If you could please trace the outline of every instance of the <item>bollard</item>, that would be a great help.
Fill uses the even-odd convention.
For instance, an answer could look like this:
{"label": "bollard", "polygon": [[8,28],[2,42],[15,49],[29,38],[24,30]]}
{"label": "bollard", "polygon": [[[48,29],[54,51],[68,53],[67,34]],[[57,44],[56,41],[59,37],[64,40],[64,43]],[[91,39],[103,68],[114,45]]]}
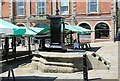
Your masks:
{"label": "bollard", "polygon": [[10,77],[10,72],[12,72],[13,81],[15,81],[14,71],[13,70],[12,66],[9,67],[8,76],[8,81],[9,81]]}
{"label": "bollard", "polygon": [[88,81],[88,75],[87,62],[87,55],[85,53],[83,56],[83,73],[84,81]]}

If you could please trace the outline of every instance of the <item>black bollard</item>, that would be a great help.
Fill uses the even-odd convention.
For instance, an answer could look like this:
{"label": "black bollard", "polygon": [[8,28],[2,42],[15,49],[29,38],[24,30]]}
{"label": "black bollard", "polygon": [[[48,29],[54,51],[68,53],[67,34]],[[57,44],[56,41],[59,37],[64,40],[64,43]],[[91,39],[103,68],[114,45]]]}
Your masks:
{"label": "black bollard", "polygon": [[12,66],[9,67],[8,76],[8,80],[6,81],[10,81],[10,72],[12,72],[13,81],[15,81],[15,77],[14,72]]}
{"label": "black bollard", "polygon": [[88,81],[88,76],[87,63],[87,55],[85,53],[83,56],[83,73],[84,81]]}

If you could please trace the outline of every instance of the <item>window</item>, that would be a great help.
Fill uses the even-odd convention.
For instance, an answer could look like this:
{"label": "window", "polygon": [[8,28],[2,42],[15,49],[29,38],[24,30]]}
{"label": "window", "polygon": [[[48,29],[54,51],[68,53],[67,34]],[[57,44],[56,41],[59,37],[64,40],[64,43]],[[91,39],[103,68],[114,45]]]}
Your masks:
{"label": "window", "polygon": [[88,11],[89,13],[93,13],[98,12],[98,0],[89,0],[88,5]]}
{"label": "window", "polygon": [[[80,39],[79,39],[82,43],[82,41],[85,42],[90,42],[91,40],[91,33],[85,33],[87,34],[79,35],[79,36]],[[82,23],[78,26],[91,30],[91,28],[89,24],[85,23]]]}
{"label": "window", "polygon": [[98,39],[109,39],[109,26],[105,23],[100,23],[96,25],[95,28],[95,38]]}
{"label": "window", "polygon": [[69,0],[61,0],[61,4],[60,11],[62,12],[60,12],[62,15],[67,14],[69,14]]}
{"label": "window", "polygon": [[45,13],[46,9],[46,0],[38,0],[37,5],[37,14],[45,14],[46,12]]}
{"label": "window", "polygon": [[17,5],[17,15],[20,16],[24,15],[24,0],[18,0]]}

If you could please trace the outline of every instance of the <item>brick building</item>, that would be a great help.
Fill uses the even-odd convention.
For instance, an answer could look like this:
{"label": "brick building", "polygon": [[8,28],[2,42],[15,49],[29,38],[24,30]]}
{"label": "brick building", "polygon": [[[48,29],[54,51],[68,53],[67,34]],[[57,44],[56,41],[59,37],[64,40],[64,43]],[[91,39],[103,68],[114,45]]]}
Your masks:
{"label": "brick building", "polygon": [[[58,4],[60,11],[60,15],[64,17],[65,17],[65,23],[68,24],[76,25],[84,27],[88,29],[92,30],[92,33],[84,36],[91,38],[89,39],[91,42],[100,41],[109,41],[114,40],[114,39],[116,36],[116,29],[117,31],[116,22],[117,22],[116,17],[116,0],[58,0]],[[49,20],[45,17],[47,17],[46,14],[51,15],[55,15],[56,7],[56,0],[0,0],[0,18],[7,20],[19,26],[34,26],[38,24],[49,24]]]}

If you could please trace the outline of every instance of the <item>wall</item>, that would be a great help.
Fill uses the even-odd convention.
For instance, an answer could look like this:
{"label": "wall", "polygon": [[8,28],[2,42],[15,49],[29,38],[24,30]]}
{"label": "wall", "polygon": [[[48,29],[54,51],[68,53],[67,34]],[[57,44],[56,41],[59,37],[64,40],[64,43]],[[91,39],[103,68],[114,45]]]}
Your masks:
{"label": "wall", "polygon": [[[112,40],[114,35],[114,25],[111,13],[112,12],[114,7],[112,6],[114,5],[111,1],[107,2],[100,2],[99,5],[99,12],[95,14],[88,14],[87,11],[87,2],[77,1],[79,2],[73,2],[75,3],[70,2],[69,4],[70,4],[69,12],[70,11],[69,15],[64,15],[63,17],[67,18],[66,19],[65,21],[69,24],[78,25],[81,23],[89,23],[90,26],[92,31],[95,31],[95,26],[97,22],[102,21],[108,23],[110,26],[110,40]],[[37,3],[35,2],[30,2],[30,14],[28,14],[28,6],[26,6],[26,1],[25,4],[25,15],[23,16],[17,16],[16,11],[16,4],[14,1],[13,6],[13,13],[14,11],[13,16],[14,16],[13,18],[13,22],[17,24],[18,23],[22,23],[26,25],[27,26],[33,26],[37,23],[47,23],[48,25],[49,21],[46,21],[46,16],[41,16],[37,15],[36,9]],[[6,2],[3,0],[2,5],[2,18],[6,20],[10,20],[9,15],[10,17],[10,1]],[[55,2],[54,5],[51,1],[53,0],[47,0],[46,5],[46,13],[50,15],[55,14],[55,13],[53,9],[56,9]],[[95,40],[95,36],[94,32],[92,32],[91,37],[91,41],[94,42]],[[73,15],[75,15],[75,18],[73,18]],[[53,5],[54,7],[54,8],[52,7]],[[75,14],[72,13],[74,12]],[[60,6],[60,2],[59,5]],[[58,8],[60,9],[60,7]]]}

